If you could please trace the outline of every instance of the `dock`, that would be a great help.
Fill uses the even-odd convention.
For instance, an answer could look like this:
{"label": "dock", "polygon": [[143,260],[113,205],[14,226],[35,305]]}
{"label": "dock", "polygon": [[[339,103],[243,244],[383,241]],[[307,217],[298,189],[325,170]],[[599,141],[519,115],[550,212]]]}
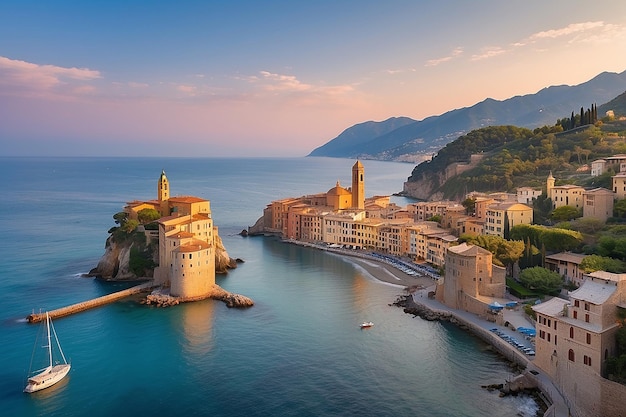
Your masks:
{"label": "dock", "polygon": [[[125,297],[145,291],[156,286],[151,281],[123,290],[119,291],[82,302],[50,311],[48,313],[51,319],[67,316],[73,314],[114,302]],[[33,313],[27,316],[27,321],[30,323],[37,323],[43,321],[46,316],[46,312],[41,313]]]}

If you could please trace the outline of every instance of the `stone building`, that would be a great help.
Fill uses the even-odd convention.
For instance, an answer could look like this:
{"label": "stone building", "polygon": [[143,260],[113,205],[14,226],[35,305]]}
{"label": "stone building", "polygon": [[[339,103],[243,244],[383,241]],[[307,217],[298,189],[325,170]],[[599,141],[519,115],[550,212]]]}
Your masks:
{"label": "stone building", "polygon": [[620,326],[619,309],[623,315],[626,308],[626,274],[615,274],[602,271],[598,271],[587,275],[579,289],[570,293],[567,300],[556,297],[532,307],[536,314],[536,356],[534,362],[540,368],[552,379],[567,398],[574,400],[569,406],[576,409],[575,415],[594,416],[624,416],[624,400],[626,393],[626,387],[604,378],[606,359],[615,356],[617,351],[616,333]]}
{"label": "stone building", "polygon": [[162,217],[158,220],[159,232],[159,265],[154,271],[154,283],[165,286],[170,286],[170,295],[187,299],[202,298],[208,295],[215,281],[215,241],[218,233],[217,228],[213,223],[209,201],[193,196],[170,197],[170,184],[163,171],[158,181],[157,192],[157,199],[146,202],[132,202],[127,204],[125,211],[132,217],[143,207],[153,208],[161,213]]}
{"label": "stone building", "polygon": [[478,246],[463,243],[456,246],[451,246],[447,249],[445,263],[445,273],[444,278],[440,280],[436,290],[436,298],[449,307],[471,312],[480,315],[484,315],[488,313],[490,303],[495,300],[502,301],[505,296],[505,268],[492,264],[493,255],[489,251]]}
{"label": "stone building", "polygon": [[583,218],[593,218],[605,222],[609,218],[613,216],[613,212],[615,195],[612,191],[604,188],[597,188],[590,190],[583,191]]}

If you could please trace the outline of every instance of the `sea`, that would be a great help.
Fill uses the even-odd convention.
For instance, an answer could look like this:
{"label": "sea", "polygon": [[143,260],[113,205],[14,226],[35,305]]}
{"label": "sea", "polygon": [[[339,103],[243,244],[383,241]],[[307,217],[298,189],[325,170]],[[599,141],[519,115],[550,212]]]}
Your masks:
{"label": "sea", "polygon": [[[531,396],[502,397],[482,386],[502,383],[516,375],[510,365],[478,338],[450,324],[424,321],[392,305],[403,289],[378,281],[344,257],[282,242],[271,237],[242,237],[239,233],[255,223],[271,200],[325,192],[338,183],[350,187],[353,160],[334,158],[212,158],[1,157],[0,162],[1,193],[0,206],[0,364],[0,416],[444,416],[540,416],[540,407]],[[32,394],[23,393],[29,369],[43,346],[35,341],[41,325],[26,323],[27,314],[54,309],[126,288],[129,283],[109,283],[82,276],[99,263],[115,215],[131,200],[156,199],[157,181],[163,169],[168,177],[172,196],[191,195],[210,200],[215,224],[230,256],[245,261],[225,275],[217,275],[217,283],[227,290],[250,297],[256,303],[249,309],[230,309],[221,301],[208,300],[165,308],[142,305],[134,297],[53,321],[63,352],[73,365],[69,375],[54,387]],[[398,193],[414,167],[410,164],[364,160],[366,196]],[[394,195],[391,200],[403,206],[411,201]],[[360,322],[373,321],[374,327],[361,331]]]}

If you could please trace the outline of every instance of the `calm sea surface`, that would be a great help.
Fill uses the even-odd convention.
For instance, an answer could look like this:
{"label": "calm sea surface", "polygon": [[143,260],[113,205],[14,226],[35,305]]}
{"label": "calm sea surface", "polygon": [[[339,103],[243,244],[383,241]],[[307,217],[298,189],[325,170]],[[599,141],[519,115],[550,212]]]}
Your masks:
{"label": "calm sea surface", "polygon": [[[453,326],[423,321],[389,305],[402,290],[373,280],[340,257],[263,238],[242,238],[236,234],[254,223],[271,200],[327,191],[338,181],[349,187],[353,160],[320,158],[252,159],[69,158],[0,158],[1,189],[0,212],[0,335],[0,415],[9,416],[534,416],[539,407],[528,397],[502,398],[481,388],[483,384],[500,383],[512,376],[508,367],[479,340]],[[165,169],[173,195],[195,195],[210,200],[214,219],[230,256],[245,259],[245,263],[216,281],[225,289],[251,297],[257,304],[246,310],[228,309],[222,302],[209,300],[165,309],[149,308],[130,299],[54,321],[63,348],[73,367],[68,377],[52,388],[31,395],[22,393],[29,367],[39,326],[27,324],[23,318],[31,312],[56,308],[124,288],[122,284],[102,283],[79,276],[94,267],[103,253],[108,229],[115,225],[112,216],[133,199],[155,199],[160,171]],[[364,161],[367,197],[398,192],[414,166],[407,164]],[[357,325],[368,319],[376,326],[362,332]],[[393,198],[399,205],[408,203],[403,198]]]}

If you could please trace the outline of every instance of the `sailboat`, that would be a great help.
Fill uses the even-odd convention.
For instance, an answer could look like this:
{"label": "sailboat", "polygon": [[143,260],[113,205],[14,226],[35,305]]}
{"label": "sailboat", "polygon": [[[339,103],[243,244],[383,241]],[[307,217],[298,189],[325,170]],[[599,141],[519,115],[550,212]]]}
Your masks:
{"label": "sailboat", "polygon": [[[47,335],[47,345],[42,346],[48,350],[48,366],[43,369],[36,371],[36,374],[28,378],[28,383],[23,392],[32,393],[47,388],[55,384],[64,378],[70,370],[71,366],[67,361],[61,349],[61,347],[53,325],[48,313],[46,311],[46,320],[45,324]],[[53,362],[52,336],[54,338],[63,362]]]}

